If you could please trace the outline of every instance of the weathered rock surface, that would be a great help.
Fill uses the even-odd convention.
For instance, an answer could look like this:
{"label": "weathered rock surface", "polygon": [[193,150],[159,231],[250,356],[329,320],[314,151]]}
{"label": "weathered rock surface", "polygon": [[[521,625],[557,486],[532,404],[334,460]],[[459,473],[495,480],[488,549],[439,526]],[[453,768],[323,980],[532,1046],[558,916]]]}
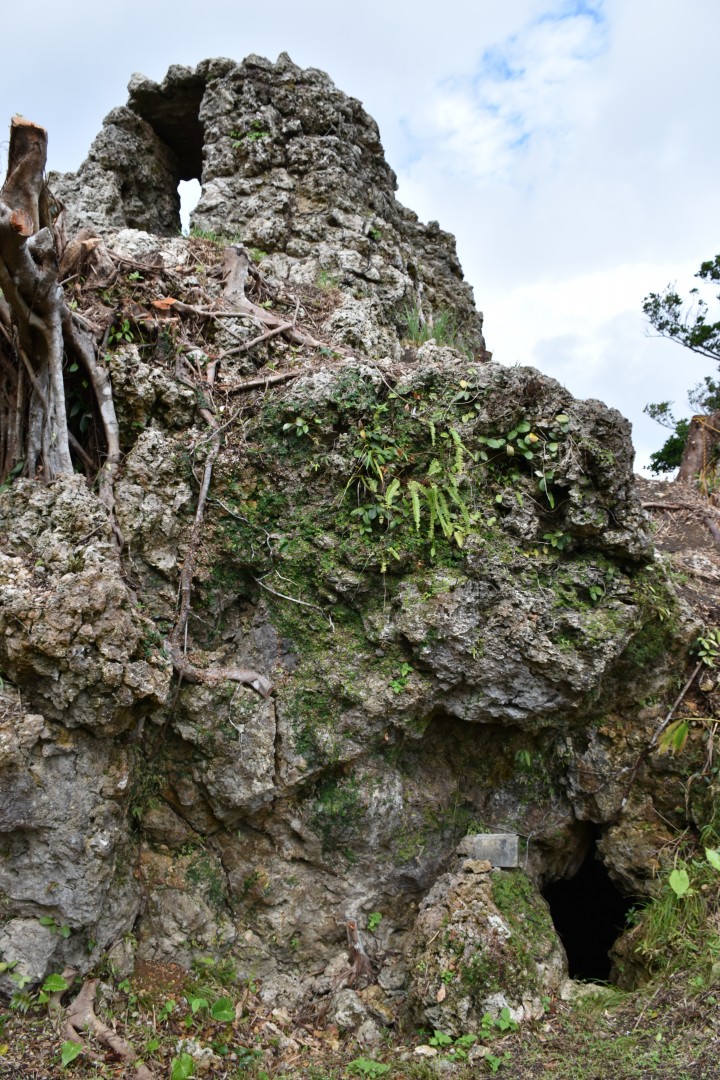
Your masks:
{"label": "weathered rock surface", "polygon": [[[241,978],[260,980],[265,1001],[316,1009],[372,1047],[381,1027],[409,1017],[457,1034],[504,1005],[527,1016],[564,978],[563,956],[539,888],[573,874],[594,845],[622,892],[651,895],[654,855],[682,815],[682,768],[648,750],[696,627],[656,554],[634,484],[629,424],[598,401],[579,401],[538,371],[488,364],[478,316],[448,236],[398,206],[373,121],[321,73],[253,58],[171,69],[162,85],[134,77],[128,106],[112,112],[78,175],[55,179],[71,224],[93,225],[115,255],[145,267],[154,291],[146,311],[132,293],[136,340],[115,342],[108,350],[124,458],[115,486],[116,516],[126,544],[119,556],[105,510],[81,477],[9,484],[0,494],[0,670],[7,683],[0,713],[1,954],[35,979],[69,961],[87,971],[90,943],[103,950],[133,930],[139,958],[188,965],[204,954],[229,957]],[[272,307],[279,297],[327,343],[301,354],[278,336],[240,354],[254,329],[238,313],[196,343],[174,339],[173,296],[221,296],[219,261],[210,242],[177,237],[176,181],[193,176],[203,179],[196,224],[266,251],[252,280],[259,301]],[[223,433],[196,563],[186,654],[197,670],[251,666],[274,683],[267,701],[238,683],[189,684],[172,676],[167,649],[208,440],[206,399],[189,387],[182,364],[200,370],[221,351],[213,408]],[[518,834],[522,869],[490,871],[476,860],[457,865],[457,842],[479,832]],[[407,308],[452,319],[444,345],[409,333]],[[238,397],[249,367],[288,379]],[[348,962],[346,942],[356,930],[368,956],[361,978]]]}
{"label": "weathered rock surface", "polygon": [[409,1005],[421,1021],[455,1037],[478,1030],[486,1012],[495,1019],[505,1007],[515,1021],[543,1015],[542,997],[556,993],[566,974],[565,956],[553,927],[547,905],[521,870],[492,870],[488,861],[464,860],[460,868],[440,877],[422,902],[410,943],[412,969],[417,973],[410,988]]}
{"label": "weathered rock surface", "polygon": [[207,60],[194,69],[174,65],[160,85],[137,74],[130,82],[129,104],[110,112],[79,173],[53,177],[53,189],[66,206],[67,228],[90,227],[103,233],[129,227],[172,237],[180,232],[178,181],[196,178],[202,182],[202,196],[192,218],[195,229],[236,238],[263,258],[263,270],[280,282],[336,290],[339,303],[327,321],[327,337],[367,352],[401,353],[401,334],[409,309],[430,321],[451,314],[454,332],[469,349],[483,349],[482,318],[474,308],[471,289],[463,280],[453,238],[434,223],[426,226],[395,200],[396,177],[384,159],[377,126],[358,102],[337,90],[327,75],[315,69],[301,70],[284,53],[275,64],[253,55],[240,64],[224,59]]}

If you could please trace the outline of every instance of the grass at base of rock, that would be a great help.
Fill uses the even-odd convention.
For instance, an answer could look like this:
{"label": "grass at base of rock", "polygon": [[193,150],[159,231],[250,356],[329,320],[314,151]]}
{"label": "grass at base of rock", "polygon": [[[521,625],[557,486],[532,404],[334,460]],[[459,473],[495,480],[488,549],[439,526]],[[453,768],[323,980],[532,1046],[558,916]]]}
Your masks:
{"label": "grass at base of rock", "polygon": [[[180,1039],[190,1039],[216,1053],[216,1061],[205,1075],[220,1080],[349,1080],[354,1076],[372,1075],[371,1061],[389,1066],[388,1072],[376,1073],[394,1080],[428,1080],[439,1075],[465,1080],[495,1074],[519,1080],[551,1076],[563,1080],[640,1080],[650,1076],[659,1080],[708,1080],[716,1077],[720,1055],[720,976],[715,987],[691,970],[678,971],[668,978],[659,977],[631,994],[606,986],[586,995],[574,1005],[551,999],[543,1019],[522,1024],[518,1031],[476,1043],[467,1062],[440,1061],[448,1053],[443,1046],[430,1047],[437,1052],[430,1058],[415,1054],[416,1047],[433,1042],[433,1032],[403,1034],[387,1031],[380,1047],[360,1047],[354,1037],[269,1008],[260,1000],[258,983],[236,983],[222,970],[184,976],[177,967],[143,964],[134,978],[104,980],[98,1013],[126,1039],[159,1078],[169,1076]],[[132,1072],[100,1047],[93,1047],[95,1062],[82,1055],[63,1069],[60,1062],[62,1039],[44,1007],[34,1006],[24,1013],[0,1007],[0,1080],[52,1080],[65,1075],[84,1080],[118,1080]],[[235,1018],[230,1022],[212,1017],[213,1001],[231,999]]]}

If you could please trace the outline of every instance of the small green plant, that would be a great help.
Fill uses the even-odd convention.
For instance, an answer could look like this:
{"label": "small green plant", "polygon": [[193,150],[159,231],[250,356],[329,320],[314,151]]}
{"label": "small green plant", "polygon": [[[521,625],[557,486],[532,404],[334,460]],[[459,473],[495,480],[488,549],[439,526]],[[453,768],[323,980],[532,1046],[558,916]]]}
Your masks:
{"label": "small green plant", "polygon": [[696,653],[700,661],[708,667],[715,668],[715,662],[720,654],[720,628],[714,627],[703,635],[699,637],[694,647]]}
{"label": "small green plant", "polygon": [[71,933],[70,925],[64,924],[59,924],[53,916],[43,916],[39,918],[40,925],[50,929],[51,933],[55,933],[64,938],[69,938]]}
{"label": "small green plant", "polygon": [[533,757],[532,752],[525,748],[521,748],[516,751],[515,757],[515,761],[518,767],[524,771],[528,771],[532,769],[533,763]]}
{"label": "small green plant", "polygon": [[491,1039],[499,1034],[504,1034],[517,1031],[519,1026],[517,1022],[512,1018],[510,1011],[508,1007],[503,1007],[497,1018],[493,1018],[491,1014],[486,1012],[482,1018],[480,1035],[483,1040]]}
{"label": "small green plant", "polygon": [[409,678],[413,671],[412,666],[406,662],[403,662],[399,671],[390,682],[390,688],[394,693],[399,694],[403,692],[407,687]]}
{"label": "small green plant", "polygon": [[366,1077],[370,1080],[387,1074],[390,1070],[390,1066],[365,1057],[359,1057],[350,1062],[346,1067],[346,1072],[354,1076]]}
{"label": "small green plant", "polygon": [[405,335],[413,344],[420,345],[433,339],[438,346],[445,346],[463,348],[463,344],[458,332],[457,321],[454,313],[446,309],[442,309],[425,319],[420,304],[406,306],[403,313]]}
{"label": "small green plant", "polygon": [[681,898],[691,893],[690,879],[687,870],[682,867],[675,867],[668,876],[668,883],[676,897]]}
{"label": "small green plant", "polygon": [[674,757],[684,750],[689,735],[690,727],[690,722],[688,718],[680,718],[669,724],[658,740],[658,751],[662,754],[672,754]]}
{"label": "small green plant", "polygon": [[[468,1060],[468,1052],[477,1041],[477,1036],[473,1034],[467,1034],[454,1038],[438,1030],[434,1030],[433,1034],[428,1040],[428,1044],[441,1050],[444,1054],[443,1060],[447,1061],[464,1062]],[[452,972],[443,972],[441,977],[446,985],[454,976]],[[449,975],[449,980],[443,977]]]}
{"label": "small green plant", "polygon": [[318,273],[316,280],[317,287],[323,290],[333,290],[337,288],[339,283],[338,278],[325,269],[321,269]]}
{"label": "small green plant", "polygon": [[[543,540],[545,544],[558,550],[563,550],[568,547],[572,540],[571,536],[559,530],[543,533]],[[590,586],[591,595],[594,586]]]}
{"label": "small green plant", "polygon": [[453,1038],[445,1033],[438,1030],[434,1030],[433,1035],[428,1040],[428,1044],[435,1047],[441,1048],[450,1047],[453,1043]]}
{"label": "small green plant", "polygon": [[131,343],[135,340],[131,329],[129,319],[124,319],[120,324],[113,327],[110,332],[108,338],[108,344],[112,346],[124,343]]}
{"label": "small green plant", "polygon": [[307,422],[302,416],[298,415],[293,421],[285,423],[282,428],[283,432],[293,432],[296,438],[298,438],[309,435],[309,426]]}
{"label": "small green plant", "polygon": [[230,997],[221,997],[214,1002],[210,1010],[210,1014],[213,1019],[219,1022],[230,1023],[235,1019],[235,1007],[233,1001]]}
{"label": "small green plant", "polygon": [[[686,843],[676,854],[673,866],[666,877],[666,886],[660,894],[632,916],[632,921],[638,924],[635,932],[637,939],[636,951],[643,957],[651,968],[663,967],[669,971],[694,967],[697,978],[703,975],[698,969],[699,960],[710,965],[720,960],[720,936],[709,914],[715,910],[720,886],[720,852],[714,847],[705,847],[702,858]],[[703,835],[715,835],[709,830],[704,830]]]}
{"label": "small green plant", "polygon": [[592,583],[587,587],[593,604],[598,604],[606,592],[605,585],[600,583]]}
{"label": "small green plant", "polygon": [[68,1040],[62,1043],[61,1052],[61,1059],[62,1067],[65,1068],[74,1061],[77,1057],[83,1053],[83,1048],[80,1044],[73,1041]]}
{"label": "small green plant", "polygon": [[493,1074],[497,1074],[501,1067],[503,1067],[511,1061],[511,1054],[507,1051],[505,1051],[502,1056],[488,1054],[484,1059],[492,1075]]}
{"label": "small green plant", "polygon": [[128,276],[127,280],[131,282],[139,282],[144,280],[141,273],[138,271],[132,271]]}
{"label": "small green plant", "polygon": [[[264,259],[268,257],[268,253],[261,249],[253,247],[254,248],[249,249],[250,258],[257,264],[260,264]],[[266,306],[264,303],[262,306]]]}
{"label": "small green plant", "polygon": [[245,142],[253,142],[270,137],[270,132],[264,128],[261,120],[256,119],[251,122],[250,128],[244,132],[240,132],[236,131],[232,132],[233,144],[234,147],[239,147]]}
{"label": "small green plant", "polygon": [[23,458],[17,462],[7,476],[5,480],[0,487],[0,494],[8,489],[14,480],[22,473],[25,463],[25,459]]}
{"label": "small green plant", "polygon": [[191,1055],[186,1052],[182,1052],[173,1059],[171,1065],[171,1080],[188,1080],[195,1074],[194,1061]]}
{"label": "small green plant", "polygon": [[383,919],[383,914],[380,912],[372,912],[368,915],[367,922],[367,928],[370,933],[374,933],[379,927]]}

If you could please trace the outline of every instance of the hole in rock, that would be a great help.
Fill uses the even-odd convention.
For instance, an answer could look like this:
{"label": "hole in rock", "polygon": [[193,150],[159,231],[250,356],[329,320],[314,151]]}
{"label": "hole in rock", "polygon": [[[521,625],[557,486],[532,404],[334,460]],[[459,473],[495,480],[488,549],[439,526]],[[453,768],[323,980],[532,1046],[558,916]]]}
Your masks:
{"label": "hole in rock", "polygon": [[570,978],[594,981],[608,981],[611,969],[610,949],[625,926],[628,914],[633,905],[631,900],[623,896],[613,883],[604,865],[597,855],[595,842],[593,843],[575,876],[550,883],[542,891],[549,905],[553,922],[567,954]]}
{"label": "hole in rock", "polygon": [[190,215],[198,203],[201,195],[201,188],[199,180],[194,178],[189,180],[181,180],[178,185],[178,193],[180,200],[180,212],[181,228],[183,235],[188,235],[190,230]]}

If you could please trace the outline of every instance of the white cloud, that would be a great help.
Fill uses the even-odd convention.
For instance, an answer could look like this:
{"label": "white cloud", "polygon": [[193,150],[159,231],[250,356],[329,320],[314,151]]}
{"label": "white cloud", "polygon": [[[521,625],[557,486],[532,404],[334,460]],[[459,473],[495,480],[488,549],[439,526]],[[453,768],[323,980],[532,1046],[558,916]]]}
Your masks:
{"label": "white cloud", "polygon": [[546,143],[546,150],[570,132],[578,120],[579,97],[569,92],[588,66],[606,48],[606,27],[598,6],[594,9],[582,7],[571,10],[564,8],[535,17],[523,29],[483,53],[474,72],[444,80],[429,115],[430,126],[425,135],[429,154],[441,147],[446,170],[469,175],[483,183],[504,182],[529,186],[532,179],[519,170],[521,160],[527,159],[530,144]]}

